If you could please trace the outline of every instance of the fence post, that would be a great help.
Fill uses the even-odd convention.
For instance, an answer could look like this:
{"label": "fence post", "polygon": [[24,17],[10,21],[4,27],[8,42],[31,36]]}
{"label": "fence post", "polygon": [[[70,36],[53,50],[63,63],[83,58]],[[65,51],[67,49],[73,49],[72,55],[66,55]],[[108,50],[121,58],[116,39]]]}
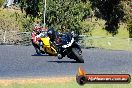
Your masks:
{"label": "fence post", "polygon": [[3,39],[3,43],[6,43],[6,30],[4,33]]}
{"label": "fence post", "polygon": [[130,39],[128,37],[128,46],[130,46]]}

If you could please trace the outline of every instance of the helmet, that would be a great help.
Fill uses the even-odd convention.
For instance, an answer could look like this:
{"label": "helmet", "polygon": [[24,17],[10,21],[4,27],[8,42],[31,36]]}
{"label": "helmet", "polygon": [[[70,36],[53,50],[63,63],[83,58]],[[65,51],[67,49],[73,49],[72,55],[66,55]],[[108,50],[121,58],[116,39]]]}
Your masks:
{"label": "helmet", "polygon": [[41,32],[42,30],[42,29],[39,25],[35,25],[33,28],[33,31],[37,32]]}
{"label": "helmet", "polygon": [[55,37],[55,32],[54,28],[50,28],[47,32],[47,35],[52,38]]}

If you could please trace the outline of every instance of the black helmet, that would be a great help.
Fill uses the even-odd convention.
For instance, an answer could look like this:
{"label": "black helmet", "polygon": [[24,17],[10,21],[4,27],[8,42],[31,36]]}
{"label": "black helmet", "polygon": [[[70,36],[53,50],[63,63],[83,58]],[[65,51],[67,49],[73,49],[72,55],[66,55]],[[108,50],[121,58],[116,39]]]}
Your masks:
{"label": "black helmet", "polygon": [[55,32],[54,28],[50,28],[47,32],[48,36],[52,38],[55,36]]}

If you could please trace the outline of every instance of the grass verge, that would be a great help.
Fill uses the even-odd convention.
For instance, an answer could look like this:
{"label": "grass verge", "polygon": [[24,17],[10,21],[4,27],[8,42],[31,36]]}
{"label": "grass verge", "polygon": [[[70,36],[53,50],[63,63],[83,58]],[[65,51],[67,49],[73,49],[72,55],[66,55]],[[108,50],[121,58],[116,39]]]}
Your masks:
{"label": "grass verge", "polygon": [[86,41],[83,42],[83,46],[88,47],[97,47],[107,49],[117,50],[121,50],[132,51],[132,39],[130,40],[129,40],[126,38],[122,39],[124,38],[120,38],[110,37],[112,38],[108,37],[88,37],[84,39]]}
{"label": "grass verge", "polygon": [[35,79],[37,78],[33,79],[12,79],[8,80],[10,79],[4,80],[6,79],[0,80],[0,88],[132,88],[132,83],[128,84],[86,84],[82,86],[78,85],[76,82],[75,78],[73,77],[62,77],[56,78],[50,77],[52,78],[39,78]]}

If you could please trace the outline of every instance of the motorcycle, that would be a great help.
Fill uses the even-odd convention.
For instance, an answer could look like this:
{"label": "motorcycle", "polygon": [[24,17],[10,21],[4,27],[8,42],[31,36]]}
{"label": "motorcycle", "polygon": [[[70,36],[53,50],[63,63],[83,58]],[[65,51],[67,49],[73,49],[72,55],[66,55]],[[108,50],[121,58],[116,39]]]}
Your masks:
{"label": "motorcycle", "polygon": [[[36,53],[39,54],[45,54],[45,53],[50,55],[51,56],[56,56],[57,54],[56,47],[51,43],[50,39],[47,35],[47,34],[43,32],[41,35],[41,37],[40,35],[38,39],[39,43],[39,47],[37,44],[36,49]],[[38,37],[38,36],[37,35],[37,37]]]}
{"label": "motorcycle", "polygon": [[73,59],[80,63],[84,63],[84,59],[82,57],[82,52],[81,48],[78,44],[75,37],[70,33],[64,33],[66,34],[62,34],[62,35],[57,37],[56,40],[57,51],[58,53],[57,52],[58,59],[61,59],[66,56],[71,59]]}

